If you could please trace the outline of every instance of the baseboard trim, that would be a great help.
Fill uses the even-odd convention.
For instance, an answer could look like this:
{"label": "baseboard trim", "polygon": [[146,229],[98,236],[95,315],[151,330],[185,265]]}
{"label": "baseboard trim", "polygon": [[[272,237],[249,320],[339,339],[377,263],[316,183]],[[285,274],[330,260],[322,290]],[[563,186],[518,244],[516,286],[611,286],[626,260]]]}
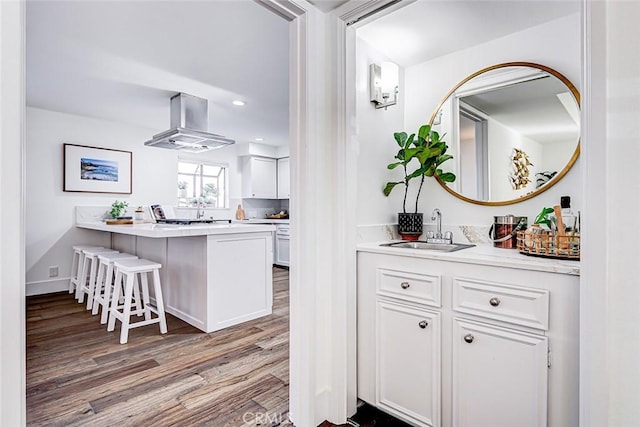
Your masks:
{"label": "baseboard trim", "polygon": [[70,278],[68,277],[66,278],[59,278],[48,280],[37,281],[31,282],[26,283],[25,295],[30,296],[46,294],[59,292],[68,290],[69,282]]}

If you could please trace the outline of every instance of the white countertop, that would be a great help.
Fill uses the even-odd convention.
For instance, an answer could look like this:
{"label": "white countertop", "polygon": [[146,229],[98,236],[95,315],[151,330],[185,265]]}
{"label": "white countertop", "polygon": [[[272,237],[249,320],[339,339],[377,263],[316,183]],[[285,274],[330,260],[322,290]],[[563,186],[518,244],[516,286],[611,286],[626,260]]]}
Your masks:
{"label": "white countertop", "polygon": [[82,228],[117,233],[145,237],[158,238],[175,237],[202,236],[216,234],[227,234],[261,232],[271,232],[275,230],[274,225],[264,224],[254,224],[224,223],[184,225],[159,224],[144,222],[140,222],[129,225],[108,225],[102,222],[85,222],[83,223],[75,223],[77,227]]}
{"label": "white countertop", "polygon": [[253,219],[237,220],[233,220],[233,223],[239,223],[260,224],[290,224],[290,220],[288,219],[278,219],[256,218],[251,218]]}
{"label": "white countertop", "polygon": [[520,269],[542,271],[574,275],[580,275],[580,261],[573,261],[529,256],[521,254],[515,249],[496,248],[491,245],[482,244],[469,248],[453,252],[442,252],[419,249],[397,248],[379,245],[390,241],[382,242],[362,243],[357,246],[357,251],[396,255],[410,257],[469,263]]}

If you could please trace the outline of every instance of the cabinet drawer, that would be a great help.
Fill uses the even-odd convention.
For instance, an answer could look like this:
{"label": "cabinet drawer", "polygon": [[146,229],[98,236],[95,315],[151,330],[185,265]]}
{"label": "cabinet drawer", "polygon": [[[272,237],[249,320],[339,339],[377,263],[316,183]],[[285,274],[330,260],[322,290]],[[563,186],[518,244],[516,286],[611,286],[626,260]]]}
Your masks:
{"label": "cabinet drawer", "polygon": [[453,293],[452,308],[456,311],[543,330],[548,330],[549,316],[549,291],[523,287],[515,285],[495,283],[474,279],[454,277],[453,282]]}
{"label": "cabinet drawer", "polygon": [[436,307],[441,307],[441,277],[438,275],[432,275],[387,269],[381,268],[377,268],[377,294]]}

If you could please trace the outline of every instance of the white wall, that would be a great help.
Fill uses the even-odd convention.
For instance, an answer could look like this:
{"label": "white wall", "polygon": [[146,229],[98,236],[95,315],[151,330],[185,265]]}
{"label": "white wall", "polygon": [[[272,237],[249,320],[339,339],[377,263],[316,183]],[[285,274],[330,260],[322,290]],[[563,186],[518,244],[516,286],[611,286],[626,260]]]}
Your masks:
{"label": "white wall", "polygon": [[[356,39],[356,95],[357,135],[359,151],[358,159],[357,224],[362,225],[397,223],[397,213],[402,211],[403,190],[399,186],[386,198],[382,191],[387,181],[399,181],[404,177],[400,167],[392,171],[387,170],[386,165],[393,162],[399,147],[392,136],[396,132],[405,131],[409,134],[419,129],[404,129],[404,107],[405,91],[400,91],[398,104],[384,109],[375,109],[374,104],[369,101],[369,64],[390,60],[375,49],[361,38]],[[415,197],[408,196],[407,210],[413,212]],[[404,86],[404,70],[400,66],[400,87]]]}
{"label": "white wall", "polygon": [[[580,88],[581,56],[581,38],[580,16],[575,14],[501,38],[406,68],[404,89],[405,121],[404,128],[413,129],[427,122],[443,96],[460,81],[471,73],[488,66],[503,62],[520,61],[534,62],[549,66],[564,74],[576,87]],[[478,206],[464,202],[448,194],[433,180],[429,181],[421,196],[420,211],[427,213],[437,207],[443,211],[443,221],[448,224],[490,225],[493,215],[511,214],[529,216],[530,220],[545,206],[559,204],[560,196],[571,195],[573,210],[579,210],[581,205],[580,159],[559,184],[533,199],[517,204],[499,207]],[[386,210],[387,222],[393,222],[392,214],[398,205],[389,206],[378,203],[379,210]]]}
{"label": "white wall", "polygon": [[[131,211],[138,205],[147,206],[154,203],[170,206],[176,203],[177,152],[144,146],[143,142],[159,131],[119,123],[27,107],[26,130],[26,270],[27,294],[47,292],[63,289],[68,281],[71,261],[71,246],[75,244],[89,244],[110,245],[109,236],[105,233],[76,229],[74,225],[74,206],[105,206],[105,212],[114,200],[127,200]],[[133,186],[131,195],[63,192],[63,143],[67,143],[127,150],[133,152]],[[235,145],[196,155],[179,154],[181,157],[229,164],[229,177],[230,209],[207,210],[206,215],[216,218],[235,218],[235,210],[240,198],[241,178]],[[59,277],[52,279],[47,276],[49,266],[59,266]]]}
{"label": "white wall", "polygon": [[[607,2],[607,80],[606,157],[601,159],[604,173],[593,169],[592,173],[603,178],[606,183],[606,200],[600,202],[608,221],[601,221],[608,234],[608,255],[606,262],[608,278],[606,282],[608,339],[607,357],[610,376],[609,381],[609,426],[631,426],[638,425],[640,414],[639,398],[640,394],[640,328],[640,289],[638,277],[640,229],[638,225],[638,213],[640,209],[640,179],[636,173],[640,159],[640,130],[638,123],[640,112],[640,27],[637,22],[640,15],[640,2]],[[596,222],[602,218],[602,211],[590,212]],[[599,286],[597,282],[590,286]]]}

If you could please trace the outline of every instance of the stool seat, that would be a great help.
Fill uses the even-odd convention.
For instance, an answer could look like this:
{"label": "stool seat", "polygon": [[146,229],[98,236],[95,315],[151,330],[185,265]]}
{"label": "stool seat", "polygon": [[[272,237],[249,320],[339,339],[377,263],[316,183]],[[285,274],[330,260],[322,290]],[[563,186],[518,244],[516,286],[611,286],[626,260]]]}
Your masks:
{"label": "stool seat", "polygon": [[[92,309],[97,269],[97,255],[109,253],[111,254],[118,253],[118,251],[106,248],[91,248],[89,249],[84,249],[82,252],[84,256],[81,276],[82,280],[79,280],[75,296],[79,303],[83,303],[85,293],[87,296],[87,302],[86,306],[87,310]],[[87,276],[90,278],[86,281]]]}
{"label": "stool seat", "polygon": [[[167,333],[167,329],[159,271],[162,264],[145,259],[117,259],[112,262],[117,272],[114,284],[114,291],[109,311],[109,317],[107,330],[112,332],[115,328],[115,320],[121,320],[120,344],[125,344],[128,340],[129,329],[142,326],[159,323],[161,334]],[[134,289],[138,283],[141,287],[143,307],[132,310],[133,296]],[[148,273],[152,274],[153,285],[155,300],[155,307],[150,304],[148,280]],[[132,314],[144,315],[145,320],[132,323],[130,318]],[[123,305],[119,306],[117,296],[124,285],[124,292]],[[158,317],[152,318],[152,312]]]}
{"label": "stool seat", "polygon": [[87,245],[75,245],[72,247],[74,252],[72,256],[72,264],[70,272],[70,278],[68,290],[70,294],[74,292],[78,285],[79,278],[81,275],[84,257],[83,250],[90,250],[103,249],[103,246]]}
{"label": "stool seat", "polygon": [[161,268],[162,266],[161,264],[145,259],[139,259],[120,259],[114,260],[114,265],[121,269],[131,272],[135,272],[148,271]]}
{"label": "stool seat", "polygon": [[[112,296],[113,292],[115,274],[117,270],[114,266],[114,260],[131,259],[139,258],[135,255],[120,252],[118,253],[97,253],[98,263],[98,268],[95,287],[92,311],[92,315],[96,315],[102,306],[101,324],[107,323],[110,302],[113,297],[120,299],[120,295]],[[134,287],[134,296],[136,300],[135,305],[137,309],[141,308],[141,303],[138,287]]]}

